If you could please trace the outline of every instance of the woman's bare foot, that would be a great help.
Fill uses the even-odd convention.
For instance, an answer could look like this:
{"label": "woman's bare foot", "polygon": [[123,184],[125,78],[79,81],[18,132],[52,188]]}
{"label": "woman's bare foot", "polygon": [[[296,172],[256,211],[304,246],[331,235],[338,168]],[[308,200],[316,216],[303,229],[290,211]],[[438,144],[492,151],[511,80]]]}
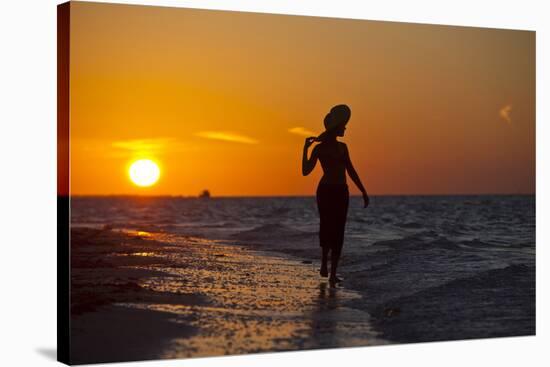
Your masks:
{"label": "woman's bare foot", "polygon": [[335,276],[330,275],[332,276],[329,279],[329,283],[335,285],[333,284],[339,283],[343,280]]}
{"label": "woman's bare foot", "polygon": [[328,268],[326,264],[322,265],[320,269],[320,273],[321,277],[328,277]]}

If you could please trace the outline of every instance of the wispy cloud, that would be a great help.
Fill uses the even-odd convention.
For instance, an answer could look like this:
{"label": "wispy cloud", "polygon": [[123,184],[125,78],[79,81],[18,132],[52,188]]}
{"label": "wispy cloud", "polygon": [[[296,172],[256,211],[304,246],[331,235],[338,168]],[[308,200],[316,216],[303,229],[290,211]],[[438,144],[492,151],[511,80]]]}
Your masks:
{"label": "wispy cloud", "polygon": [[101,157],[122,159],[142,157],[158,157],[169,154],[174,154],[183,153],[200,150],[202,146],[191,140],[186,141],[171,137],[157,137],[159,138],[129,139],[111,140],[87,138],[78,138],[72,139],[78,143],[73,144],[73,149],[78,149],[84,151],[89,155]]}
{"label": "wispy cloud", "polygon": [[163,151],[168,145],[175,140],[171,138],[156,138],[154,139],[141,139],[125,140],[115,141],[111,143],[111,146],[116,149],[133,152],[142,152],[157,153]]}
{"label": "wispy cloud", "polygon": [[195,135],[203,138],[215,140],[247,144],[257,144],[260,142],[253,138],[236,133],[232,132],[224,131],[202,131],[195,134]]}
{"label": "wispy cloud", "polygon": [[507,123],[511,125],[512,124],[512,120],[510,116],[510,113],[512,109],[512,105],[507,105],[503,107],[502,107],[499,112],[500,117],[506,121]]}
{"label": "wispy cloud", "polygon": [[298,135],[306,137],[316,136],[319,135],[305,128],[301,127],[294,127],[289,129],[288,128],[288,132]]}
{"label": "wispy cloud", "polygon": [[119,140],[110,142],[108,147],[104,147],[104,143],[99,143],[98,148],[104,151],[108,156],[123,158],[141,156],[158,156],[172,153],[176,153],[188,151],[196,149],[192,142],[181,141],[175,138],[159,137],[160,138],[138,139]]}

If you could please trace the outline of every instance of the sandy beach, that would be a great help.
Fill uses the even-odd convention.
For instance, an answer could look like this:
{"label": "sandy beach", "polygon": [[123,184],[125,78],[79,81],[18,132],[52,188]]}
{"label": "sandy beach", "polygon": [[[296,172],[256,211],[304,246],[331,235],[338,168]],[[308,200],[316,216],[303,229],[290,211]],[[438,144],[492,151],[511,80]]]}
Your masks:
{"label": "sandy beach", "polygon": [[180,358],[277,351],[387,344],[374,330],[369,313],[348,306],[360,300],[361,294],[344,288],[331,288],[317,273],[318,264],[212,240],[170,234],[103,229],[73,228],[71,232],[72,240],[71,358],[74,364],[165,358]]}

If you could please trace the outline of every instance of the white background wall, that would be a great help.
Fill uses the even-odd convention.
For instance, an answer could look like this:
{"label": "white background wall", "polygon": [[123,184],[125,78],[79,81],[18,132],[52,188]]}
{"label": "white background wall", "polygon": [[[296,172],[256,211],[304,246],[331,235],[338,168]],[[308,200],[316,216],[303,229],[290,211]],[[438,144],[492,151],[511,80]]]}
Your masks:
{"label": "white background wall", "polygon": [[[41,366],[55,363],[56,333],[56,73],[56,1],[47,0],[1,1],[0,21],[0,286],[0,364],[4,366]],[[495,366],[541,366],[550,361],[549,347],[548,268],[550,264],[546,247],[550,237],[548,229],[549,189],[549,89],[550,45],[549,12],[545,10],[545,1],[528,0],[516,1],[423,0],[347,1],[296,0],[216,1],[137,1],[116,2],[308,15],[536,30],[537,34],[537,320],[537,337],[491,339],[474,341],[431,343],[304,352],[292,352],[246,356],[136,363],[135,366],[281,366],[395,366]]]}

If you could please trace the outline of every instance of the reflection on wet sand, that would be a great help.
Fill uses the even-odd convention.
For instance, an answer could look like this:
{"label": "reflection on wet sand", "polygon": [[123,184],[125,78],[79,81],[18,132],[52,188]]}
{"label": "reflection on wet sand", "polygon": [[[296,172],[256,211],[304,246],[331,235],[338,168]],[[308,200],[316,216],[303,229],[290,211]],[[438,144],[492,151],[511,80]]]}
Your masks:
{"label": "reflection on wet sand", "polygon": [[[346,302],[361,296],[344,288],[331,286],[324,280],[320,279],[313,265],[304,265],[298,261],[217,242],[193,239],[186,239],[185,250],[166,254],[173,266],[152,269],[165,271],[178,277],[156,277],[144,282],[144,286],[153,290],[168,291],[197,292],[208,297],[211,305],[176,308],[172,305],[150,305],[156,310],[195,316],[192,325],[201,329],[197,336],[177,340],[163,353],[163,357],[220,355],[267,351],[376,344],[382,343],[370,327],[368,313],[346,308]],[[164,238],[163,242],[180,241],[176,238]]]}
{"label": "reflection on wet sand", "polygon": [[[150,233],[118,233],[110,235],[118,238],[108,257],[115,261],[119,279],[124,271],[140,271],[142,275],[132,289],[133,293],[114,297],[116,307],[173,316],[169,321],[186,327],[194,333],[170,334],[170,339],[157,346],[156,358],[176,358],[332,347],[378,344],[384,343],[370,327],[368,313],[346,307],[347,302],[361,296],[342,287],[331,287],[317,275],[316,264],[303,264],[299,261],[256,251],[241,246],[199,238]],[[91,272],[82,273],[82,283],[90,284]],[[94,276],[100,276],[101,269],[95,269]],[[190,297],[200,297],[189,303]],[[163,297],[153,297],[156,293]]]}
{"label": "reflection on wet sand", "polygon": [[385,344],[386,341],[378,338],[376,333],[371,326],[369,321],[370,317],[366,312],[348,307],[348,302],[361,297],[359,294],[347,290],[339,286],[335,286],[331,285],[325,281],[321,281],[318,286],[318,298],[314,309],[309,313],[304,316],[309,320],[310,326],[310,344],[306,347],[313,348],[327,348],[360,346]]}

